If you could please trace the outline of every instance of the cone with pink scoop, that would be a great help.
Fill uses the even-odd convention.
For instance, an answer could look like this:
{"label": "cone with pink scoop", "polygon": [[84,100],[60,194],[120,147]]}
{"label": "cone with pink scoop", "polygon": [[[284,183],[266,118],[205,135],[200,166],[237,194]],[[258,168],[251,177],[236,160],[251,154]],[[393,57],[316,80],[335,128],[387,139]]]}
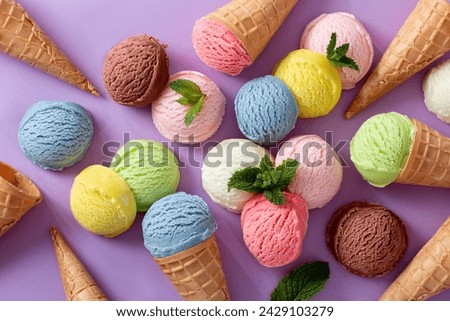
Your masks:
{"label": "cone with pink scoop", "polygon": [[360,112],[393,89],[404,82],[442,56],[450,50],[450,3],[446,0],[419,0],[417,5],[405,22],[375,68],[358,93],[345,114],[346,119],[351,118]]}
{"label": "cone with pink scoop", "polygon": [[106,296],[94,280],[83,264],[78,258],[61,234],[56,228],[52,227],[50,231],[51,233],[54,249],[60,272],[65,294],[68,301],[106,301],[108,300]]}
{"label": "cone with pink scoop", "polygon": [[2,236],[12,227],[34,206],[41,202],[42,196],[37,186],[27,177],[10,166],[0,161],[0,237]]}
{"label": "cone with pink scoop", "polygon": [[445,290],[450,288],[450,215],[445,222],[434,235],[417,254],[405,269],[394,281],[382,295],[379,300],[384,301],[410,301],[425,300]]}
{"label": "cone with pink scoop", "polygon": [[232,75],[237,75],[246,67],[253,63],[264,49],[270,40],[277,31],[299,0],[233,0],[196,22],[193,31],[192,37],[194,48],[201,60],[214,69]]}
{"label": "cone with pink scoop", "polygon": [[98,91],[92,84],[52,41],[20,4],[13,0],[0,0],[0,51],[26,63],[85,91],[98,96]]}

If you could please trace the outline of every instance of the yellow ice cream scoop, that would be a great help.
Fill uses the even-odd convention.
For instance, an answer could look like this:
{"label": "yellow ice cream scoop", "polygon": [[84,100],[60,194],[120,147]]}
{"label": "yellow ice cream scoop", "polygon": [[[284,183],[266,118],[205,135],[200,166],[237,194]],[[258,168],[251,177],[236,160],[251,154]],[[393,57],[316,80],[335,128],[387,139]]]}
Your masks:
{"label": "yellow ice cream scoop", "polygon": [[299,110],[299,118],[312,118],[326,115],[332,110],[339,100],[342,89],[341,81],[337,69],[324,55],[305,49],[300,49],[290,53],[278,63],[274,70],[274,75],[284,81],[295,96]]}
{"label": "yellow ice cream scoop", "polygon": [[71,191],[70,200],[70,205],[74,216],[80,225],[92,233],[111,238],[120,234],[129,229],[136,217],[136,203],[132,192],[125,180],[123,179],[111,169],[98,165],[94,165],[85,169],[76,177]]}

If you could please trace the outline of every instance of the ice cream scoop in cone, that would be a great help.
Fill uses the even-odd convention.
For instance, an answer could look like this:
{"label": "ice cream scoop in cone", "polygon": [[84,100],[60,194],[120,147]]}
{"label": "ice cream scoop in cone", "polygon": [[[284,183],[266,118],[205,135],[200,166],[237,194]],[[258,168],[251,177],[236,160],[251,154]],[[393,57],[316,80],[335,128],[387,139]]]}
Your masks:
{"label": "ice cream scoop in cone", "polygon": [[224,301],[230,299],[219,251],[214,234],[217,228],[215,221],[207,205],[200,197],[179,192],[164,197],[154,203],[146,214],[142,223],[144,244],[183,299],[193,301]]}
{"label": "ice cream scoop in cone", "polygon": [[61,234],[56,228],[52,227],[51,230],[51,234],[56,257],[59,267],[66,297],[68,301],[106,301],[108,300],[106,296],[96,283],[92,277],[70,247]]}
{"label": "ice cream scoop in cone", "polygon": [[445,222],[434,235],[417,254],[403,272],[394,281],[382,295],[379,300],[384,301],[410,301],[425,300],[445,290],[450,288],[450,215]]}
{"label": "ice cream scoop in cone", "polygon": [[371,117],[362,124],[350,142],[350,157],[355,166],[365,180],[375,187],[384,187],[392,183],[396,183],[437,187],[450,188],[450,138],[440,133],[419,121],[394,112],[375,115]]}
{"label": "ice cream scoop in cone", "polygon": [[172,283],[182,298],[189,301],[228,301],[230,298],[223,270],[220,255],[214,234],[213,236],[199,244],[189,249],[171,256],[162,258],[155,258],[161,269],[166,275]]}
{"label": "ice cream scoop in cone", "polygon": [[246,67],[255,61],[284,21],[299,0],[233,0],[222,7],[209,14],[205,18],[198,20],[194,28],[192,37],[195,50],[201,59],[208,65],[220,71],[233,75],[237,75]]}
{"label": "ice cream scoop in cone", "polygon": [[8,165],[0,161],[0,237],[4,235],[12,226],[34,206],[40,202],[42,198],[41,194],[37,186],[23,174],[17,171]]}
{"label": "ice cream scoop in cone", "polygon": [[52,41],[46,34],[19,4],[14,0],[0,0],[0,51],[29,64],[39,69],[81,89],[98,96],[98,91]]}
{"label": "ice cream scoop in cone", "polygon": [[418,4],[409,16],[373,71],[360,90],[345,114],[346,119],[351,118],[381,97],[408,79],[443,55],[450,50],[450,3],[446,0],[419,0]]}
{"label": "ice cream scoop in cone", "polygon": [[410,154],[399,176],[396,181],[398,183],[416,185],[441,187],[450,188],[450,138],[445,136],[433,129],[417,120],[412,119],[415,127],[415,132]]}

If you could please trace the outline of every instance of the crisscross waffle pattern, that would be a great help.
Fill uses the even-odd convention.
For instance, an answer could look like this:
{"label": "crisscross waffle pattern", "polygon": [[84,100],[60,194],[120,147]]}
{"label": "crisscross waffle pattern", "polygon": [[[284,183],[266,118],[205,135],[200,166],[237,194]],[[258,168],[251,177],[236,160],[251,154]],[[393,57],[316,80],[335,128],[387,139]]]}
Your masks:
{"label": "crisscross waffle pattern", "polygon": [[[23,175],[17,172],[12,168],[6,164],[0,162],[0,237],[2,236],[15,224],[35,205],[41,201],[41,195],[37,187],[27,178]],[[21,181],[21,186],[20,188],[11,183],[9,180],[16,180],[16,174]],[[6,175],[10,176],[7,179]]]}
{"label": "crisscross waffle pattern", "polygon": [[385,301],[424,300],[445,290],[450,288],[450,215],[445,222],[431,239],[417,254],[406,268],[379,299]]}
{"label": "crisscross waffle pattern", "polygon": [[415,127],[415,137],[411,151],[407,161],[399,177],[395,182],[399,183],[417,185],[443,187],[450,188],[450,138],[444,136],[435,130],[417,120],[413,119]]}
{"label": "crisscross waffle pattern", "polygon": [[65,293],[68,301],[106,301],[108,300],[106,296],[96,283],[92,277],[70,247],[61,234],[56,228],[52,227],[51,232],[52,239],[56,257],[59,267]]}
{"label": "crisscross waffle pattern", "polygon": [[184,300],[193,301],[226,301],[230,300],[224,273],[222,269],[222,265],[219,251],[214,234],[213,236],[199,244],[178,254],[163,258],[155,258],[161,269],[165,273]]}
{"label": "crisscross waffle pattern", "polygon": [[98,95],[98,91],[72,63],[57,47],[26,12],[22,7],[13,0],[0,0],[0,50],[41,70],[95,95]]}
{"label": "crisscross waffle pattern", "polygon": [[414,75],[450,50],[450,3],[446,0],[420,0],[416,7],[407,19],[400,30],[363,86],[346,112],[346,117],[350,118],[387,93]]}
{"label": "crisscross waffle pattern", "polygon": [[259,55],[284,21],[287,16],[299,0],[234,0],[208,15],[208,18],[221,22],[239,38],[253,62]]}

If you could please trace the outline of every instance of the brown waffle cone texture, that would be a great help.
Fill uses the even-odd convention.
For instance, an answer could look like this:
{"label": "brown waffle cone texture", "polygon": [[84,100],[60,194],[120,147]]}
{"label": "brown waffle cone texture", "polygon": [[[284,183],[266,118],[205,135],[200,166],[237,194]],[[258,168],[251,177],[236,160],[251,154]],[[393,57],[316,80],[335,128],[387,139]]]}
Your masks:
{"label": "brown waffle cone texture", "polygon": [[443,55],[450,50],[450,3],[445,0],[420,0],[414,10],[409,16],[373,71],[360,90],[345,114],[346,119],[351,118],[381,97],[408,79]]}
{"label": "brown waffle cone texture", "polygon": [[386,301],[410,301],[425,300],[445,290],[450,288],[450,215],[445,222],[436,233],[417,254],[406,268],[396,279],[382,295],[379,300]]}
{"label": "brown waffle cone texture", "polygon": [[45,72],[71,84],[81,89],[98,96],[98,91],[52,41],[46,34],[18,3],[14,0],[0,0],[0,51],[40,69]]}
{"label": "brown waffle cone texture", "polygon": [[235,34],[237,38],[241,41],[249,56],[254,61],[264,49],[270,40],[299,0],[233,0],[222,7],[206,16],[210,19],[220,22]]}
{"label": "brown waffle cone texture", "polygon": [[52,227],[51,230],[51,234],[56,257],[59,267],[65,293],[68,301],[106,301],[108,300],[106,296],[96,283],[93,278],[65,240],[60,232],[56,228]]}
{"label": "brown waffle cone texture", "polygon": [[41,201],[42,197],[38,187],[29,179],[23,174],[6,164],[0,161],[0,237],[2,236],[22,218],[30,209]]}
{"label": "brown waffle cone texture", "polygon": [[445,136],[433,129],[417,120],[413,119],[415,127],[415,135],[410,154],[402,171],[396,182],[404,184],[450,188],[450,138]]}
{"label": "brown waffle cone texture", "polygon": [[230,298],[222,265],[219,251],[214,234],[212,237],[180,253],[164,258],[154,258],[159,265],[161,269],[167,276],[183,299],[187,301],[229,301]]}

